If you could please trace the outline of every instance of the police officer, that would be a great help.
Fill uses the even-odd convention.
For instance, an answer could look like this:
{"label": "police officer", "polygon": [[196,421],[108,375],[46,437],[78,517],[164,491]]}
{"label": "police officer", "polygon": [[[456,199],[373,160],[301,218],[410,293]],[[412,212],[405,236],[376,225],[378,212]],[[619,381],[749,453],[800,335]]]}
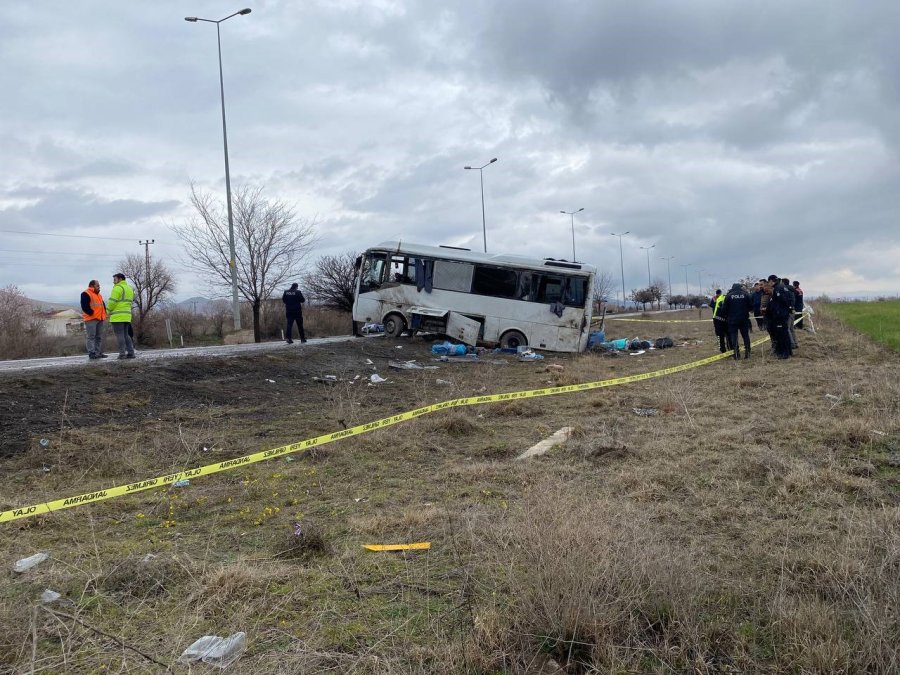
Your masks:
{"label": "police officer", "polygon": [[[717,289],[715,295],[710,301],[710,305],[713,310],[713,323],[715,335],[719,340],[720,353],[724,353],[733,347],[728,337],[727,326],[724,317],[721,312],[723,302],[725,298],[722,294],[721,289]],[[729,342],[726,349],[726,340]]]}
{"label": "police officer", "polygon": [[767,317],[770,327],[776,358],[785,359],[792,357],[791,341],[789,331],[789,326],[794,305],[794,293],[781,282],[781,278],[773,274],[768,277],[768,281],[771,288],[771,296],[767,308]]}
{"label": "police officer", "polygon": [[293,344],[292,333],[293,323],[296,322],[301,343],[305,343],[307,341],[305,337],[302,312],[302,305],[305,301],[303,294],[298,288],[298,283],[293,283],[288,291],[284,291],[282,300],[285,306],[286,322],[286,327],[285,334],[287,344]]}
{"label": "police officer", "polygon": [[749,334],[750,326],[750,314],[753,308],[753,302],[749,293],[738,283],[734,283],[722,303],[720,313],[726,321],[729,340],[734,349],[733,359],[740,359],[740,348],[737,338],[740,331],[745,350],[744,359],[750,359],[751,347]]}

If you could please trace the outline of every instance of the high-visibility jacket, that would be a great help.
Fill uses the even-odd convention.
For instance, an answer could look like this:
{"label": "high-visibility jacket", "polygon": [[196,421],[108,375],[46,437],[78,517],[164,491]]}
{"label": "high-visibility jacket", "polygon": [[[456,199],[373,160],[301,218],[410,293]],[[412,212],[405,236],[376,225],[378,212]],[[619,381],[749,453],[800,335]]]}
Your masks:
{"label": "high-visibility jacket", "polygon": [[97,292],[89,286],[85,291],[88,297],[90,312],[83,312],[83,321],[98,320],[105,320],[107,317],[107,311],[101,294]]}
{"label": "high-visibility jacket", "polygon": [[134,297],[134,292],[124,279],[116,283],[111,290],[107,303],[110,323],[122,322],[126,322],[130,323],[132,318],[132,305]]}
{"label": "high-visibility jacket", "polygon": [[719,311],[721,306],[725,299],[725,295],[720,295],[716,297],[714,304],[713,315],[714,318],[725,318],[719,315]]}

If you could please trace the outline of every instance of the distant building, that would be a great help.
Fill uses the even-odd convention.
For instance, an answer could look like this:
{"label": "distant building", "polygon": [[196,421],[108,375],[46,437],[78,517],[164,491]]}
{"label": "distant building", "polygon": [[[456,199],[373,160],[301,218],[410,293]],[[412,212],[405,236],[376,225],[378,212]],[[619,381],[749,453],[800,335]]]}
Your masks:
{"label": "distant building", "polygon": [[80,311],[73,309],[63,309],[65,310],[48,313],[41,313],[45,334],[55,337],[63,337],[80,333],[84,331],[83,315]]}

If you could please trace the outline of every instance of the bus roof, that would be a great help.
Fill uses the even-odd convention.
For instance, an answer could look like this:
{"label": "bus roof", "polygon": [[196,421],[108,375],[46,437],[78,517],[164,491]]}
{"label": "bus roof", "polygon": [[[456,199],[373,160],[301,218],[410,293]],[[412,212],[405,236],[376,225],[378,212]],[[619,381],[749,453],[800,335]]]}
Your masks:
{"label": "bus roof", "polygon": [[578,274],[585,274],[596,273],[596,267],[584,263],[559,260],[534,258],[508,254],[483,253],[454,247],[432,246],[395,241],[388,241],[369,248],[372,250],[382,250],[416,256],[441,258],[460,261],[541,269]]}

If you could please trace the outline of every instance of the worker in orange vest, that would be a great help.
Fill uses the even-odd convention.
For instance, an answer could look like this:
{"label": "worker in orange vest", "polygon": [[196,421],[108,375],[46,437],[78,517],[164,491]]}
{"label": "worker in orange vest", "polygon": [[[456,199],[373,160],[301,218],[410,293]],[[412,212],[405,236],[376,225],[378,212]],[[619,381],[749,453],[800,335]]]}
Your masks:
{"label": "worker in orange vest", "polygon": [[96,359],[107,358],[102,349],[107,313],[103,298],[100,292],[100,283],[96,280],[91,280],[86,290],[81,293],[81,306],[83,314],[85,333],[85,341],[89,359]]}

